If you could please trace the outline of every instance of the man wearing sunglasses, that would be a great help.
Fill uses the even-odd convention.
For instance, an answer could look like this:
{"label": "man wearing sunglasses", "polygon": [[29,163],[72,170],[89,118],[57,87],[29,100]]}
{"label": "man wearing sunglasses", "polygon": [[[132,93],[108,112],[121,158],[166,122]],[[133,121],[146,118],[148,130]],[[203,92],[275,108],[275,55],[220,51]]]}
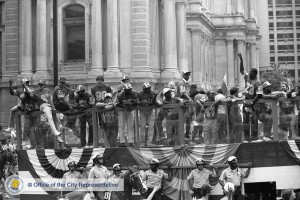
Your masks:
{"label": "man wearing sunglasses", "polygon": [[209,185],[209,177],[217,177],[217,175],[215,170],[213,167],[212,171],[204,167],[206,163],[204,163],[202,159],[197,159],[196,162],[196,166],[197,168],[191,171],[191,172],[187,178],[188,183],[189,182],[191,190],[190,189],[190,194],[191,192],[193,198],[196,197],[196,199],[201,199],[202,197],[201,189],[204,184]]}
{"label": "man wearing sunglasses", "polygon": [[228,159],[228,161],[229,167],[224,170],[221,175],[219,179],[219,182],[223,189],[224,191],[224,185],[229,182],[234,184],[235,189],[235,193],[234,194],[233,199],[238,200],[244,199],[243,194],[242,196],[241,190],[242,182],[243,178],[247,178],[248,177],[250,172],[250,168],[248,168],[246,172],[245,172],[239,168],[238,167],[238,162],[236,157],[234,156],[230,156]]}

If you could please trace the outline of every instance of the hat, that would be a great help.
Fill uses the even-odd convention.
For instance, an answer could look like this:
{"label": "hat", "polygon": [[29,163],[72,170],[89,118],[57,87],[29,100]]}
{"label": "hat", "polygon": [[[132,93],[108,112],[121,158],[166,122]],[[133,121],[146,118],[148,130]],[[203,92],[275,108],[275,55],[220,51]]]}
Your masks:
{"label": "hat", "polygon": [[227,192],[231,191],[234,192],[235,190],[234,184],[230,182],[227,182],[224,186],[224,190]]}
{"label": "hat", "polygon": [[234,156],[231,156],[228,158],[228,162],[232,162],[234,160],[238,161],[236,160],[238,159]]}
{"label": "hat", "polygon": [[112,98],[112,94],[110,93],[106,93],[105,96],[105,98],[109,97]]}
{"label": "hat", "polygon": [[21,82],[24,83],[30,82],[29,81],[29,80],[25,78],[23,78]]}
{"label": "hat", "polygon": [[170,81],[167,85],[168,89],[169,88],[173,91],[177,90],[176,89],[176,85],[174,81]]}
{"label": "hat", "polygon": [[122,166],[118,163],[117,163],[113,165],[113,168],[120,167]]}
{"label": "hat", "polygon": [[196,160],[196,165],[199,165],[204,164],[203,160],[204,159],[200,158]]}
{"label": "hat", "polygon": [[132,89],[132,87],[130,83],[126,83],[124,86],[125,91],[127,89]]}
{"label": "hat", "polygon": [[187,70],[183,70],[182,73],[182,75],[189,73],[191,73],[191,72]]}
{"label": "hat", "polygon": [[59,82],[64,83],[68,82],[67,81],[65,77],[60,77]]}
{"label": "hat", "polygon": [[143,84],[143,89],[148,88],[150,88],[151,87],[150,83],[146,82]]}
{"label": "hat", "polygon": [[38,85],[45,85],[45,81],[41,80],[39,80]]}
{"label": "hat", "polygon": [[150,165],[153,164],[159,164],[159,160],[154,158],[152,160],[151,158]]}
{"label": "hat", "polygon": [[203,184],[201,188],[201,190],[208,191],[209,193],[212,189],[212,187],[208,184]]}
{"label": "hat", "polygon": [[76,90],[77,92],[81,91],[85,91],[85,87],[82,85],[78,85]]}
{"label": "hat", "polygon": [[267,81],[265,81],[262,86],[263,89],[268,86],[269,86],[273,85],[271,84]]}
{"label": "hat", "polygon": [[164,94],[172,90],[169,88],[164,88],[162,92]]}
{"label": "hat", "polygon": [[121,81],[128,80],[131,78],[127,75],[124,75]]}
{"label": "hat", "polygon": [[69,167],[72,166],[76,166],[76,165],[75,161],[70,161],[72,162],[69,162],[67,166]]}
{"label": "hat", "polygon": [[100,79],[104,81],[104,77],[101,75],[100,75],[96,77],[96,82],[99,78]]}

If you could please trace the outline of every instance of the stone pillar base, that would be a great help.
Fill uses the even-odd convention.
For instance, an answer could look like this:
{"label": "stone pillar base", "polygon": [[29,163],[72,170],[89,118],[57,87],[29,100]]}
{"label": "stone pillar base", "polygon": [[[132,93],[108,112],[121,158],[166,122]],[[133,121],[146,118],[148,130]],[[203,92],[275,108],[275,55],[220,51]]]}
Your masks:
{"label": "stone pillar base", "polygon": [[149,82],[156,82],[157,78],[155,78],[154,74],[150,71],[135,71],[131,72],[130,76],[131,82],[136,82],[140,83]]}
{"label": "stone pillar base", "polygon": [[21,79],[25,78],[29,80],[31,80],[33,76],[33,73],[30,71],[23,71],[23,73],[22,71],[19,77],[17,78],[21,80]]}
{"label": "stone pillar base", "polygon": [[104,72],[104,78],[106,82],[112,82],[116,81],[119,82],[121,80],[122,76],[122,75],[121,71],[117,68],[116,69],[112,68],[114,69],[108,69],[108,70]]}
{"label": "stone pillar base", "polygon": [[164,70],[161,75],[160,80],[160,82],[165,83],[169,83],[167,82],[172,81],[176,82],[182,78],[178,70],[176,69],[166,69],[168,70]]}
{"label": "stone pillar base", "polygon": [[96,83],[96,77],[99,76],[104,75],[104,74],[103,70],[99,69],[91,69],[90,73],[89,71],[88,73],[86,83]]}
{"label": "stone pillar base", "polygon": [[32,76],[34,78],[32,79],[36,81],[43,80],[49,80],[53,79],[53,78],[49,71],[38,71]]}

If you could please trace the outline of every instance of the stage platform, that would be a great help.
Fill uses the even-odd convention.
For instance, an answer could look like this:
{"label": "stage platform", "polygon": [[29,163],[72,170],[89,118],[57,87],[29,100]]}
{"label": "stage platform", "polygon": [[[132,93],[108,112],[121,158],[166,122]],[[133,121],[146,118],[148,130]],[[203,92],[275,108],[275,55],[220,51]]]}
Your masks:
{"label": "stage platform", "polygon": [[[238,161],[242,168],[252,166],[251,172],[249,177],[243,183],[268,182],[276,182],[276,190],[287,188],[300,188],[300,181],[294,177],[300,177],[300,157],[299,153],[300,145],[300,141],[284,141],[252,143],[232,144],[204,145],[152,148],[111,148],[77,149],[61,149],[53,150],[49,149],[43,150],[18,150],[20,176],[29,177],[33,179],[41,178],[45,182],[51,179],[60,179],[67,169],[67,163],[71,161],[77,162],[79,166],[88,168],[92,166],[92,157],[98,154],[103,154],[105,159],[105,164],[110,170],[114,163],[120,163],[125,170],[127,166],[138,165],[144,170],[149,167],[148,163],[151,158],[155,157],[161,162],[162,168],[171,164],[173,180],[163,184],[164,192],[169,199],[189,200],[186,177],[195,166],[195,160],[200,157],[208,164],[218,167],[218,175],[227,165],[227,157],[234,155],[238,158]],[[52,200],[56,199],[57,192],[49,192],[40,190],[35,193],[19,195],[21,200]],[[220,185],[216,184],[212,193],[212,199],[220,199],[222,196],[222,191]],[[288,175],[280,176],[280,171],[290,170]],[[140,199],[135,194],[134,199]]]}

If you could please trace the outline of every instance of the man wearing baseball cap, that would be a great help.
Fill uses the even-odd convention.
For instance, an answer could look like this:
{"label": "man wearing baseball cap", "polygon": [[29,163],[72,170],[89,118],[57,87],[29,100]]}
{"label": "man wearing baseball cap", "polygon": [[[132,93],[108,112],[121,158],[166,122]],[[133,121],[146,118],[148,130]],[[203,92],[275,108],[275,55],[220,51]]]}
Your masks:
{"label": "man wearing baseball cap", "polygon": [[[183,70],[182,73],[182,78],[177,84],[177,96],[181,98],[190,102],[193,102],[193,99],[189,96],[191,87],[190,81],[190,77],[191,73],[189,70]],[[190,123],[191,119],[190,118],[190,114],[189,109],[186,109],[184,114],[185,118],[185,138],[189,139],[190,137]]]}
{"label": "man wearing baseball cap", "polygon": [[[167,135],[168,145],[173,145],[175,142],[176,138],[172,136],[178,134],[179,127],[178,122],[179,117],[178,113],[178,109],[170,108],[163,108],[158,114],[157,122],[162,122],[165,117],[166,121],[166,129]],[[172,96],[173,90],[167,87],[165,88],[164,88],[162,92],[164,96],[163,104],[172,104],[179,103],[182,105],[186,102],[181,98]]]}
{"label": "man wearing baseball cap", "polygon": [[103,105],[104,105],[104,111],[102,116],[104,132],[106,135],[109,141],[110,147],[117,147],[118,126],[118,116],[117,112],[114,108],[116,107],[115,103],[113,102],[112,95],[111,93],[106,93]]}
{"label": "man wearing baseball cap", "polygon": [[97,83],[97,84],[91,88],[91,94],[94,96],[96,105],[99,102],[104,102],[105,94],[108,93],[114,93],[114,92],[113,88],[109,86],[109,85],[104,82],[104,78],[101,74],[99,77],[98,75],[96,79]]}
{"label": "man wearing baseball cap", "polygon": [[[81,146],[81,147],[85,147],[86,145],[92,147],[93,143],[93,129],[92,116],[90,112],[85,112],[79,115],[80,126]],[[76,91],[77,95],[75,96],[75,100],[76,108],[77,108],[83,111],[87,109],[92,107],[94,104],[94,99],[92,95],[90,93],[86,92],[85,87],[82,85],[78,85]],[[88,123],[89,127],[88,134],[89,132],[88,139],[88,145],[86,142],[86,123]]]}
{"label": "man wearing baseball cap", "polygon": [[133,121],[134,117],[133,106],[137,106],[138,100],[137,94],[136,92],[132,90],[132,87],[130,83],[126,83],[124,86],[124,90],[119,93],[118,94],[115,102],[118,107],[122,107],[126,109],[127,110],[119,110],[118,113],[119,130],[120,142],[120,146],[122,147],[126,146],[125,143],[125,126],[127,126],[127,130],[128,142],[130,146],[135,146],[134,144],[133,131]]}
{"label": "man wearing baseball cap", "polygon": [[[39,89],[35,90],[31,90],[25,85],[24,87],[27,93],[28,92],[29,93],[31,98],[33,98],[33,99],[39,108],[45,115],[48,121],[50,127],[53,133],[57,138],[57,141],[60,142],[65,142],[60,138],[61,133],[57,130],[53,120],[52,113],[52,109],[53,105],[51,93],[49,89],[47,88],[45,88],[45,81],[41,80],[40,80],[38,84],[39,85]],[[39,138],[37,138],[38,143],[39,142]]]}
{"label": "man wearing baseball cap", "polygon": [[224,189],[224,185],[228,182],[233,183],[235,187],[235,191],[234,198],[236,200],[240,200],[244,199],[244,198],[241,192],[241,187],[243,179],[248,177],[250,173],[250,167],[248,168],[246,172],[245,172],[239,168],[238,167],[238,162],[236,157],[234,156],[230,156],[228,159],[228,161],[229,167],[224,170],[219,178],[219,183]]}
{"label": "man wearing baseball cap", "polygon": [[[155,146],[152,144],[154,129],[154,124],[155,118],[154,113],[154,109],[150,108],[147,109],[147,107],[151,106],[155,104],[156,97],[156,93],[151,89],[152,87],[149,82],[145,82],[143,85],[143,89],[142,91],[138,93],[139,105],[145,107],[145,108],[141,109],[140,112],[140,120],[141,126],[140,139],[141,143],[145,143],[146,146]],[[146,126],[148,126],[148,141],[145,141],[145,138]]]}
{"label": "man wearing baseball cap", "polygon": [[187,178],[187,181],[189,181],[190,187],[190,188],[194,188],[189,192],[192,194],[192,197],[196,197],[198,199],[202,198],[201,188],[206,184],[207,186],[209,183],[209,177],[218,177],[214,168],[212,168],[212,171],[203,167],[207,164],[205,163],[204,162],[202,158],[196,160],[196,166],[197,168],[191,171]]}
{"label": "man wearing baseball cap", "polygon": [[[93,163],[94,167],[90,170],[88,178],[89,182],[89,183],[93,184],[94,183],[98,183],[99,181],[108,180],[108,179],[111,175],[107,168],[104,165],[104,159],[103,155],[99,154],[97,155],[95,155],[93,159]],[[94,195],[94,193],[93,188],[89,188],[90,193],[90,197],[91,199],[95,199],[95,195],[96,195],[96,199],[103,199],[104,193],[106,192],[100,191],[96,191]]]}
{"label": "man wearing baseball cap", "polygon": [[183,70],[182,74],[182,78],[177,84],[177,95],[182,98],[188,100],[192,101],[192,100],[189,95],[190,89],[190,76],[191,72],[187,70]]}
{"label": "man wearing baseball cap", "polygon": [[162,184],[163,180],[171,180],[171,171],[169,168],[169,172],[168,174],[163,171],[165,170],[159,169],[159,167],[160,163],[158,159],[154,158],[152,158],[149,163],[150,167],[150,169],[144,172],[142,179],[144,181],[146,181],[146,185],[148,189],[145,195],[148,199],[148,197],[152,192],[154,188],[155,187],[156,187],[160,188],[153,196],[152,200],[161,200],[161,195],[162,191],[161,188]]}
{"label": "man wearing baseball cap", "polygon": [[125,85],[125,84],[130,83],[130,79],[129,75],[124,75],[121,80],[121,84],[117,87],[117,92],[119,93],[124,89]]}
{"label": "man wearing baseball cap", "polygon": [[66,87],[67,81],[65,77],[60,77],[58,87],[57,85],[54,89],[53,96],[53,101],[55,109],[60,111],[64,111],[73,110],[73,106],[70,103],[67,97],[68,95],[68,91],[67,93]]}

